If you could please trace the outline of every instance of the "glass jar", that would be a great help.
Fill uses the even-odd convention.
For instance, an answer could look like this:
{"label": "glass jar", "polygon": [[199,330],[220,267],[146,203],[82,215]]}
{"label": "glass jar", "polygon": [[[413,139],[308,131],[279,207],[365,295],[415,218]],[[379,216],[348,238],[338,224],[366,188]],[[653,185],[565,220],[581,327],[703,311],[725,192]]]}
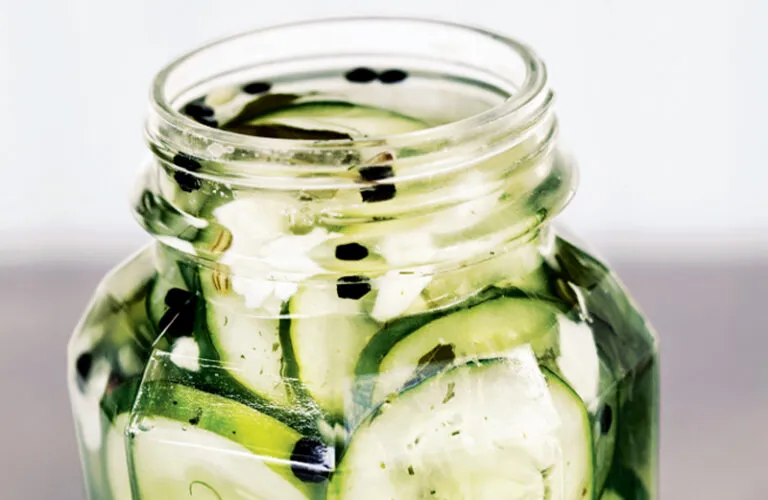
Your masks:
{"label": "glass jar", "polygon": [[[69,344],[69,384],[90,499],[315,499],[639,499],[656,498],[658,370],[655,336],[613,273],[574,241],[559,234],[550,223],[575,192],[575,166],[561,146],[544,65],[529,48],[505,37],[460,25],[409,19],[341,19],[295,24],[244,34],[203,47],[168,66],[155,79],[145,134],[153,156],[142,169],[133,205],[136,218],[155,240],[109,274],[102,282]],[[314,99],[299,118],[292,114],[299,99]],[[352,124],[368,131],[353,136],[339,130]],[[265,115],[282,118],[279,126],[263,124]]]}

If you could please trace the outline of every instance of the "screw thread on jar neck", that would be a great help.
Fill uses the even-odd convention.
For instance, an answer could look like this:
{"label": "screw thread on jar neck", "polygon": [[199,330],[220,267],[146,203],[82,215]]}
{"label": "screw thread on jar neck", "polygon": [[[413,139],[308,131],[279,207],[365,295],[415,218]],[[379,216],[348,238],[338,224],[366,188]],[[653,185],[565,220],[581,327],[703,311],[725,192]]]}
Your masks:
{"label": "screw thread on jar neck", "polygon": [[[162,243],[204,261],[248,260],[254,273],[266,268],[294,271],[299,259],[291,250],[304,245],[326,272],[335,270],[331,249],[346,244],[364,245],[383,258],[367,260],[361,271],[372,272],[465,262],[533,233],[563,208],[573,193],[576,178],[570,162],[556,149],[557,127],[543,64],[528,48],[516,42],[472,28],[429,21],[384,18],[380,19],[339,19],[296,24],[249,33],[211,44],[174,62],[159,74],[152,91],[153,105],[146,126],[147,139],[154,156],[145,169],[135,205],[139,222]],[[384,136],[318,141],[275,139],[242,135],[200,124],[177,110],[185,103],[220,85],[307,71],[314,64],[340,73],[362,60],[393,64],[406,69],[428,67],[457,79],[494,89],[498,101],[479,113],[419,131]],[[424,246],[407,260],[388,257],[398,245]],[[400,43],[378,35],[397,30]],[[317,40],[310,47],[298,40]]]}

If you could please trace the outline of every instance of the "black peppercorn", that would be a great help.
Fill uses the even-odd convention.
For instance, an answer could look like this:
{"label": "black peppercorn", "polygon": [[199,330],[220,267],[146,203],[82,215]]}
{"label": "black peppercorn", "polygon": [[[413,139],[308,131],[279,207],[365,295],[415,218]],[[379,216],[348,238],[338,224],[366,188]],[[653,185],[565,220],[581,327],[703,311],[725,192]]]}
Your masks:
{"label": "black peppercorn", "polygon": [[365,187],[360,190],[363,201],[367,203],[371,203],[385,201],[393,199],[396,194],[396,187],[392,184],[381,184]]}
{"label": "black peppercorn", "polygon": [[176,182],[183,191],[188,193],[196,191],[200,189],[202,185],[202,180],[195,176],[191,174],[184,172],[177,172],[173,175]]}
{"label": "black peppercorn", "polygon": [[172,160],[173,164],[188,171],[193,172],[200,170],[202,167],[200,163],[192,157],[188,155],[183,153],[179,153],[174,156]]}
{"label": "black peppercorn", "polygon": [[379,80],[383,83],[388,84],[392,84],[401,82],[405,80],[408,76],[407,72],[397,69],[392,69],[383,72],[379,76]]}
{"label": "black peppercorn", "polygon": [[368,249],[364,246],[357,243],[341,244],[337,246],[335,252],[335,257],[340,260],[347,261],[357,261],[365,259],[369,254]]}
{"label": "black peppercorn", "polygon": [[242,88],[244,92],[251,95],[255,95],[265,93],[271,90],[272,86],[270,83],[264,82],[253,82],[243,86]]}
{"label": "black peppercorn", "polygon": [[170,308],[179,308],[190,302],[194,296],[189,292],[185,290],[178,288],[171,288],[166,294],[164,301],[166,305]]}
{"label": "black peppercorn", "polygon": [[368,166],[360,168],[359,172],[362,179],[368,181],[375,181],[390,178],[394,176],[394,171],[391,166],[383,165],[376,165],[372,166]]}
{"label": "black peppercorn", "polygon": [[206,105],[201,100],[197,100],[191,102],[184,106],[183,113],[190,117],[195,119],[204,118],[210,118],[214,116],[214,110],[210,107]]}
{"label": "black peppercorn", "polygon": [[610,430],[613,420],[612,409],[610,405],[605,405],[602,410],[599,417],[600,430],[602,434],[607,434]]}
{"label": "black peppercorn", "polygon": [[342,299],[346,299],[359,300],[371,291],[371,286],[368,278],[360,276],[346,276],[338,279],[337,284],[337,296]]}
{"label": "black peppercorn", "polygon": [[75,367],[80,381],[83,382],[87,379],[89,375],[93,365],[93,355],[89,352],[85,352],[78,357],[76,361]]}
{"label": "black peppercorn", "polygon": [[369,68],[361,67],[352,70],[346,73],[345,77],[348,81],[356,83],[368,83],[374,81],[377,77],[377,73],[373,70]]}
{"label": "black peppercorn", "polygon": [[318,483],[327,480],[331,473],[329,449],[324,443],[314,438],[305,437],[297,441],[294,447],[291,457],[291,469],[295,476],[303,482]]}

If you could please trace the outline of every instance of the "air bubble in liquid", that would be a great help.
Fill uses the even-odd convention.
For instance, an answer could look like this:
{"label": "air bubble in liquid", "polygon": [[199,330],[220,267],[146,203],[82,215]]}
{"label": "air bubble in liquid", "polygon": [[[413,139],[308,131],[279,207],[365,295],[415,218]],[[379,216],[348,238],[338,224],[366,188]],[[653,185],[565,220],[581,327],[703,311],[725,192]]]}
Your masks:
{"label": "air bubble in liquid", "polygon": [[148,432],[154,429],[154,425],[148,420],[144,418],[142,418],[136,425],[137,429],[141,431],[142,432]]}
{"label": "air bubble in liquid", "polygon": [[308,206],[297,209],[291,209],[287,214],[290,229],[294,234],[299,235],[307,234],[313,230],[315,226],[315,219]]}

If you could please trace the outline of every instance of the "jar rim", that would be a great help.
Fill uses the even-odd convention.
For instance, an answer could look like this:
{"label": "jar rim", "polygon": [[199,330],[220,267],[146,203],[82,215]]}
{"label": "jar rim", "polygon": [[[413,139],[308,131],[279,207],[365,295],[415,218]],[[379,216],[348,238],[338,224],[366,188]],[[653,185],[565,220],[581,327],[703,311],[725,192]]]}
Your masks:
{"label": "jar rim", "polygon": [[[286,23],[240,33],[213,41],[183,55],[164,67],[154,78],[150,94],[153,115],[146,128],[149,141],[168,144],[168,136],[177,135],[224,147],[260,151],[277,151],[289,154],[310,150],[315,152],[343,149],[385,146],[397,148],[455,139],[472,131],[486,129],[502,122],[520,124],[543,112],[542,108],[548,108],[552,97],[546,97],[547,74],[545,65],[530,47],[516,40],[478,27],[452,22],[414,17],[365,16],[361,17],[333,17]],[[494,41],[509,49],[524,62],[525,75],[516,92],[505,100],[481,112],[458,120],[421,130],[383,136],[372,136],[352,139],[314,140],[281,139],[250,136],[206,126],[186,116],[171,104],[175,96],[166,96],[166,88],[169,79],[183,64],[211,50],[244,38],[270,34],[281,30],[338,23],[360,23],[365,22],[412,23],[435,27],[441,27],[468,33],[475,33],[490,41]],[[166,129],[159,133],[152,128]],[[151,125],[153,119],[160,124]]]}

